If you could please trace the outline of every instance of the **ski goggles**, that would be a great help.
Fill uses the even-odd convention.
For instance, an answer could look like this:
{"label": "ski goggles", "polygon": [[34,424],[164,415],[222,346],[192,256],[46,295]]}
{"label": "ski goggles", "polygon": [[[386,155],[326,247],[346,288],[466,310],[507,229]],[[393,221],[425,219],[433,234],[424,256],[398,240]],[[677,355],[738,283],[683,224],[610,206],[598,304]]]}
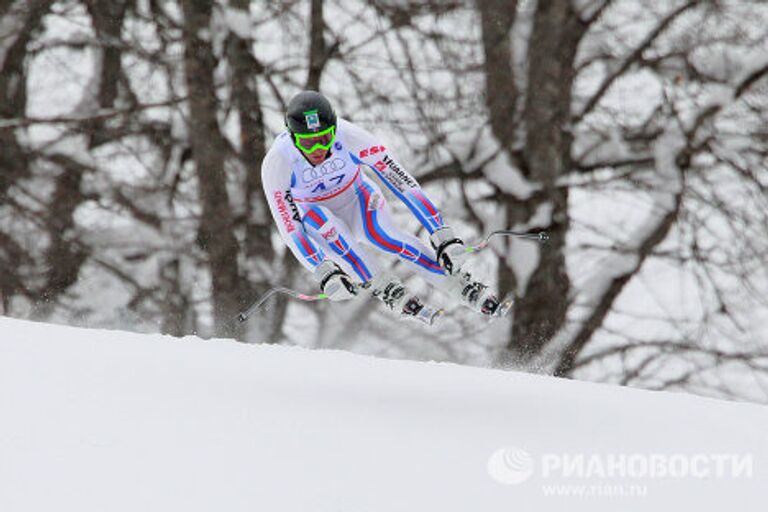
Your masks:
{"label": "ski goggles", "polygon": [[308,154],[320,149],[327,151],[330,150],[335,139],[335,126],[330,126],[330,127],[320,132],[309,134],[293,134],[295,146],[303,152]]}

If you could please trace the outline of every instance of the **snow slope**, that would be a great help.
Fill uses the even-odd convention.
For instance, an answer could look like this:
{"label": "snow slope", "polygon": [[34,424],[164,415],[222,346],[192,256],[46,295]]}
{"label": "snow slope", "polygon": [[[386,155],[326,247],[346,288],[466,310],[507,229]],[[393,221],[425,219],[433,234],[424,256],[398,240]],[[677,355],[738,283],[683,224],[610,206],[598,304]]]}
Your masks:
{"label": "snow slope", "polygon": [[[0,512],[44,511],[311,511],[326,512],[429,511],[668,510],[720,510],[737,505],[740,511],[762,510],[768,476],[768,408],[676,394],[658,393],[455,365],[384,360],[341,352],[263,345],[248,345],[63,327],[0,318]],[[731,454],[739,460],[739,475],[703,474],[662,477],[645,473],[603,475],[592,465],[588,474],[558,473],[555,461],[565,459],[563,453],[599,462],[619,455],[646,461],[653,453],[665,460],[709,460]]]}

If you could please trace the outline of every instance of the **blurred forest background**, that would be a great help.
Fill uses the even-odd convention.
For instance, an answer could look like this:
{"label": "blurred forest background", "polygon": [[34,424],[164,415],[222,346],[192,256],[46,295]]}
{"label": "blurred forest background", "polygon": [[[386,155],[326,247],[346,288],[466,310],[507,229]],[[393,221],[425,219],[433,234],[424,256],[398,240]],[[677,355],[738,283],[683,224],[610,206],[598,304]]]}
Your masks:
{"label": "blurred forest background", "polygon": [[[749,0],[229,0],[0,0],[0,307],[4,315],[71,324],[352,350],[388,357],[431,359],[509,368],[658,389],[671,389],[768,403],[768,4]],[[283,129],[282,112],[290,96],[308,87],[329,95],[340,115],[378,134],[441,207],[445,217],[468,242],[498,228],[546,229],[552,239],[545,245],[523,240],[498,240],[471,264],[476,276],[518,296],[513,318],[490,324],[452,305],[442,326],[431,330],[402,324],[369,300],[343,305],[273,302],[266,313],[234,326],[235,314],[274,284],[315,292],[315,285],[278,240],[260,187],[260,164],[273,138]],[[410,284],[437,303],[443,299],[412,278]],[[400,207],[397,217],[417,234],[418,224]]]}

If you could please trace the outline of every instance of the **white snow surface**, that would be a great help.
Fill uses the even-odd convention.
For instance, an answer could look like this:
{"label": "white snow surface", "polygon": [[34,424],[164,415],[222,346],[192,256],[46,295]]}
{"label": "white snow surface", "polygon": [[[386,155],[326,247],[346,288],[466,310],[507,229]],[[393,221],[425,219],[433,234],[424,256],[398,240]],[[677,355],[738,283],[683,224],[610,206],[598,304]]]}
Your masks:
{"label": "white snow surface", "polygon": [[[55,511],[212,511],[387,511],[724,510],[738,503],[739,511],[762,510],[768,467],[768,408],[678,394],[645,391],[517,373],[444,364],[386,360],[346,353],[270,345],[255,345],[65,327],[0,318],[0,509],[4,512]],[[591,475],[587,478],[547,478],[537,465],[547,453],[606,457],[611,454],[668,455],[738,454],[751,457],[752,478],[650,478],[629,483],[648,485],[643,497],[547,496],[546,485],[604,485],[617,483]],[[520,460],[533,460],[531,477],[518,484],[501,484],[488,473],[516,476],[506,459],[490,456],[505,447]]]}

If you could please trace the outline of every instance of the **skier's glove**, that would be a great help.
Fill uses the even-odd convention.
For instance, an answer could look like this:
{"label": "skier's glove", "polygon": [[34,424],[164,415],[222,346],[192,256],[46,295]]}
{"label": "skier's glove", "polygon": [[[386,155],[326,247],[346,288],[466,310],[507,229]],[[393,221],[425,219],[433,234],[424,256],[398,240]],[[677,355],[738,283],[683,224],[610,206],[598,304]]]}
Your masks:
{"label": "skier's glove", "polygon": [[449,227],[445,226],[437,230],[430,235],[430,241],[437,254],[437,260],[440,265],[448,274],[453,275],[458,273],[468,257],[468,253],[466,252],[464,242],[454,234],[453,230]]}
{"label": "skier's glove", "polygon": [[337,264],[329,260],[325,260],[316,268],[314,273],[319,282],[322,292],[327,295],[329,300],[334,301],[341,301],[353,299],[358,292],[349,275],[344,272]]}

